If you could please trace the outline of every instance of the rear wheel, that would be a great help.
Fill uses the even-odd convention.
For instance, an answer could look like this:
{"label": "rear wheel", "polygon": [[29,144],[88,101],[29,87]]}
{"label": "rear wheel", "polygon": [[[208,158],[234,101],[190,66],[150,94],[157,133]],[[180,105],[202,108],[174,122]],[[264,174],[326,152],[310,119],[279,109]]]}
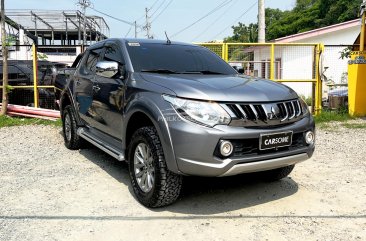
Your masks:
{"label": "rear wheel", "polygon": [[286,177],[291,173],[295,166],[296,165],[291,165],[289,166],[288,166],[280,168],[267,171],[265,171],[261,173],[263,176],[264,180],[271,182],[276,181],[277,181]]}
{"label": "rear wheel", "polygon": [[77,127],[75,115],[73,108],[69,105],[67,106],[66,106],[63,112],[62,120],[63,128],[63,132],[65,145],[68,149],[75,150],[80,149],[82,145],[84,142],[77,134]]}
{"label": "rear wheel", "polygon": [[154,127],[144,127],[137,130],[133,135],[129,148],[129,152],[128,156],[129,160],[129,171],[132,185],[135,195],[139,202],[148,207],[157,207],[169,205],[175,201],[179,196],[182,185],[182,176],[173,173],[168,170],[166,164],[163,151],[157,131]]}

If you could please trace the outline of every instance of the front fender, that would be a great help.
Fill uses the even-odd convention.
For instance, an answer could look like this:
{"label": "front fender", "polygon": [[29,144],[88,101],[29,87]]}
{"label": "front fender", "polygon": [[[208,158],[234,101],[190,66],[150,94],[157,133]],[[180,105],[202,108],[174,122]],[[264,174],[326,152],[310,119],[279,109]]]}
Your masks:
{"label": "front fender", "polygon": [[[162,99],[161,94],[153,93],[143,92],[143,94],[139,93],[131,100],[125,108],[125,120],[123,124],[122,135],[123,140],[126,140],[127,127],[130,119],[135,113],[140,112],[144,113],[145,115],[149,117],[157,131],[161,142],[165,157],[168,169],[175,173],[180,173],[177,164],[173,147],[172,143],[171,134],[169,130],[167,122],[163,115],[163,110],[170,108],[168,103]],[[127,142],[123,142],[123,149],[127,149],[126,143]]]}

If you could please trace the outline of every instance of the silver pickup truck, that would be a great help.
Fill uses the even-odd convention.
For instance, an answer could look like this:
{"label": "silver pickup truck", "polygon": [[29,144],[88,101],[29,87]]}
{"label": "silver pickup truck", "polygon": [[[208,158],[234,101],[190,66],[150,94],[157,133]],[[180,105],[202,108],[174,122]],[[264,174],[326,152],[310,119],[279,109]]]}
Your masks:
{"label": "silver pickup truck", "polygon": [[206,48],[194,45],[167,41],[128,39],[109,39],[90,46],[81,59],[62,93],[60,104],[62,117],[65,143],[69,149],[79,149],[86,140],[119,160],[128,162],[131,181],[137,200],[147,207],[157,207],[170,204],[178,198],[182,185],[182,176],[187,175],[220,177],[253,172],[264,172],[268,180],[278,180],[287,176],[293,169],[295,164],[310,158],[314,152],[315,132],[314,121],[304,101],[291,89],[284,85],[268,80],[241,75],[218,56]]}

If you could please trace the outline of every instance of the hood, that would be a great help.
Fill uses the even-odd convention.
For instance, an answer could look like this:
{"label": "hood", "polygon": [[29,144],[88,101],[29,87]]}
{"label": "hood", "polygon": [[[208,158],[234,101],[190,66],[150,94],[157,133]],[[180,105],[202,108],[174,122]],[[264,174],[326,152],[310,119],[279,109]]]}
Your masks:
{"label": "hood", "polygon": [[285,85],[268,80],[249,77],[250,76],[212,75],[190,74],[167,74],[145,73],[141,73],[141,77],[145,80],[170,89],[175,92],[177,96],[186,98],[224,102],[267,102],[280,101],[294,99],[298,97],[295,91]]}

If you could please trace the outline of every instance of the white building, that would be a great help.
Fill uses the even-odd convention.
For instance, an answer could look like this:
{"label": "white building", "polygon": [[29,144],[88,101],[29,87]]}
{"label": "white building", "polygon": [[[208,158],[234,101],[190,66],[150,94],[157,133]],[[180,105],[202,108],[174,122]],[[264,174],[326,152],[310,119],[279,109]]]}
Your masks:
{"label": "white building", "polygon": [[[337,84],[347,81],[347,59],[341,59],[341,53],[349,46],[353,45],[354,41],[360,33],[360,19],[350,21],[346,22],[313,30],[277,39],[273,42],[282,44],[289,43],[320,43],[325,45],[325,50],[321,57],[321,71],[328,81],[331,81]],[[282,46],[275,49],[275,78],[289,80],[314,79],[315,55],[313,47],[305,46]],[[270,51],[269,47],[257,47],[254,51],[254,74],[259,76],[268,78],[270,70],[269,65]],[[312,92],[312,87],[311,83],[287,83],[299,93],[306,96],[310,96]]]}

